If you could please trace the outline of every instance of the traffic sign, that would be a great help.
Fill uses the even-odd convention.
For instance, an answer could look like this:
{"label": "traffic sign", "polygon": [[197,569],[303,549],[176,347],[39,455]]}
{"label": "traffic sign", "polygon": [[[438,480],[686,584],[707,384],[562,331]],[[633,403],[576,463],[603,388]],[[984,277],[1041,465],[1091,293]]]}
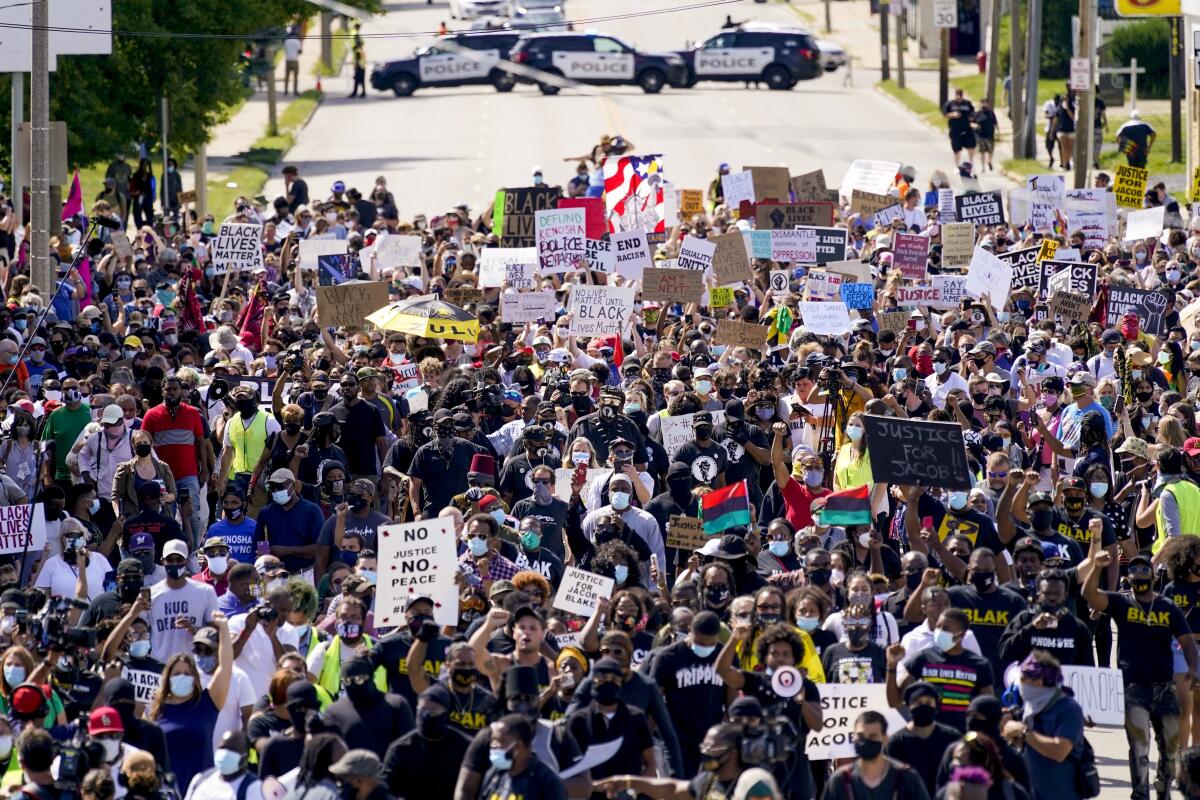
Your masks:
{"label": "traffic sign", "polygon": [[1091,81],[1091,66],[1090,59],[1086,57],[1074,57],[1070,59],[1070,69],[1069,88],[1075,91],[1087,91],[1092,88]]}
{"label": "traffic sign", "polygon": [[1182,12],[1181,0],[1116,0],[1115,7],[1119,15],[1129,17],[1156,16],[1180,16]]}
{"label": "traffic sign", "polygon": [[952,29],[958,27],[958,5],[957,0],[934,0],[933,10],[934,14],[934,24],[936,28],[948,28]]}

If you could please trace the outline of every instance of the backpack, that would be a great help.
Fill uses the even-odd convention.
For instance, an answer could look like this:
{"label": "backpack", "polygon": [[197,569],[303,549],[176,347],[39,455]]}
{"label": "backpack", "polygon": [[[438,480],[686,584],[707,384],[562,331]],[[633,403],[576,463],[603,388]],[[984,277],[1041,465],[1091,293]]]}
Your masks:
{"label": "backpack", "polygon": [[1100,793],[1100,780],[1096,766],[1094,749],[1085,737],[1081,741],[1068,758],[1074,769],[1074,788],[1079,797],[1087,800],[1097,797]]}

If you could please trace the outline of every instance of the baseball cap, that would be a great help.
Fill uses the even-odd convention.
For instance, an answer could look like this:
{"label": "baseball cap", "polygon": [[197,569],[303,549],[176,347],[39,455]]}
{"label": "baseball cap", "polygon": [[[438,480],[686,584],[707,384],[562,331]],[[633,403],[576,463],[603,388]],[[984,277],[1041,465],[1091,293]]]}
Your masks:
{"label": "baseball cap", "polygon": [[[1136,457],[1149,460],[1149,452],[1148,445],[1144,440],[1137,437],[1129,437],[1114,451],[1118,454],[1123,454],[1127,453]],[[1189,442],[1198,441],[1195,437],[1185,441],[1185,448]]]}
{"label": "baseball cap", "polygon": [[[146,532],[142,532],[131,535],[129,546],[129,553],[150,550],[154,550],[155,544],[152,535]],[[181,541],[175,539],[181,544]]]}
{"label": "baseball cap", "polygon": [[1200,455],[1200,437],[1191,437],[1184,441],[1182,451],[1189,456],[1195,456]]}
{"label": "baseball cap", "polygon": [[1041,542],[1033,537],[1027,536],[1017,541],[1012,554],[1016,555],[1023,551],[1032,551],[1042,555],[1043,550]]}
{"label": "baseball cap", "polygon": [[1030,507],[1038,503],[1048,503],[1053,505],[1054,501],[1053,495],[1051,493],[1043,491],[1034,491],[1029,494],[1027,502]]}
{"label": "baseball cap", "polygon": [[1086,491],[1086,485],[1083,478],[1075,476],[1069,476],[1062,479],[1059,487],[1064,490],[1070,489],[1073,490]]}
{"label": "baseball cap", "polygon": [[123,409],[114,403],[105,407],[101,420],[101,424],[105,425],[109,425],[117,423],[123,420]]}
{"label": "baseball cap", "polygon": [[163,547],[162,556],[165,560],[166,556],[177,555],[185,559],[189,558],[189,552],[187,544],[181,540],[169,540]]}
{"label": "baseball cap", "polygon": [[1072,386],[1085,385],[1094,387],[1096,384],[1096,378],[1089,372],[1085,371],[1081,371],[1075,373],[1071,378],[1070,383]]}
{"label": "baseball cap", "polygon": [[219,634],[217,628],[210,626],[205,626],[198,629],[193,636],[193,644],[199,644],[216,649],[219,647]]}
{"label": "baseball cap", "polygon": [[89,716],[87,729],[89,735],[94,736],[109,733],[124,733],[124,727],[119,713],[113,708],[109,706],[103,706],[92,710]]}
{"label": "baseball cap", "polygon": [[373,751],[363,748],[356,748],[348,751],[336,762],[329,767],[330,774],[343,778],[363,778],[378,779],[382,772],[382,764],[378,756]]}
{"label": "baseball cap", "polygon": [[295,477],[291,470],[284,468],[279,468],[272,472],[267,483],[278,484],[286,483],[290,484],[295,482]]}

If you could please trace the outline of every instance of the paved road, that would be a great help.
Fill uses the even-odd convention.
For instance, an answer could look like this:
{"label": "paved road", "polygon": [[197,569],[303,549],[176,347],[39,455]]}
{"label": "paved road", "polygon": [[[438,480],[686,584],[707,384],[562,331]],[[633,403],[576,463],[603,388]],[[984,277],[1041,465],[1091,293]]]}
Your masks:
{"label": "paved road", "polygon": [[[857,86],[845,87],[840,73],[802,83],[789,93],[744,88],[742,84],[702,84],[690,90],[665,90],[661,95],[645,95],[635,87],[590,88],[545,98],[531,85],[501,96],[488,86],[420,90],[409,99],[372,91],[367,99],[349,99],[346,78],[326,81],[327,98],[289,156],[308,179],[314,196],[324,195],[335,178],[367,190],[377,175],[386,174],[404,213],[441,211],[463,201],[478,209],[502,185],[527,185],[533,165],[544,167],[548,181],[565,182],[574,174],[564,157],[587,152],[602,133],[622,134],[644,152],[663,152],[666,175],[679,188],[705,188],[722,160],[734,165],[787,165],[796,174],[823,166],[829,184],[836,186],[849,163],[859,157],[887,158],[916,165],[921,182],[935,167],[950,171],[951,156],[945,136],[934,132],[871,88],[878,74],[860,69],[854,76]],[[758,4],[747,1],[651,17],[577,26],[580,30],[596,27],[644,50],[678,49],[716,33],[728,13],[735,19],[797,24],[803,21],[783,3]],[[432,31],[449,16],[444,3],[428,5],[420,0],[398,0],[387,5],[388,13],[363,27],[366,33]],[[686,4],[681,0],[569,0],[568,13],[575,20]],[[382,61],[405,56],[426,39],[367,39],[368,61]],[[274,198],[282,185],[273,179],[266,192]]]}

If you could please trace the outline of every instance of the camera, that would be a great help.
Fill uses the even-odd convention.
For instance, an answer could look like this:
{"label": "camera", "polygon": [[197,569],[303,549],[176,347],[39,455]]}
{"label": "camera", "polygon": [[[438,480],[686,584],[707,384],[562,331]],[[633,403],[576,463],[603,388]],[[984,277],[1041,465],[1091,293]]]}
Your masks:
{"label": "camera", "polygon": [[256,609],[257,618],[260,622],[269,623],[275,621],[278,617],[278,612],[270,605],[266,603],[261,603]]}
{"label": "camera", "polygon": [[777,713],[768,717],[763,725],[744,725],[739,740],[739,752],[742,763],[757,766],[786,762],[791,757],[799,739],[792,721],[782,714]]}

